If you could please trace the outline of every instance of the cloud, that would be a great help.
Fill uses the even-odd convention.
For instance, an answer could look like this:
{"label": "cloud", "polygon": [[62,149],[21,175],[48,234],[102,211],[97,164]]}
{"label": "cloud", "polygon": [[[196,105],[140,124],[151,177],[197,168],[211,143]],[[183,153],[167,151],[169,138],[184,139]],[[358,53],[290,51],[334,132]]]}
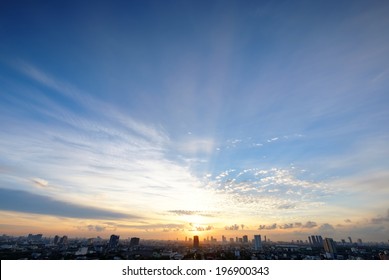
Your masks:
{"label": "cloud", "polygon": [[258,228],[258,230],[272,230],[277,229],[277,224],[275,223],[271,225],[260,225]]}
{"label": "cloud", "polygon": [[345,219],[344,222],[347,223],[351,223],[353,222],[349,219]]}
{"label": "cloud", "polygon": [[301,174],[297,168],[284,169],[276,168],[263,169],[259,168],[246,168],[241,170],[233,169],[229,169],[204,178],[204,183],[207,189],[211,190],[223,199],[227,208],[234,209],[242,215],[252,215],[259,212],[268,216],[277,215],[295,215],[299,213],[303,214],[310,210],[316,210],[334,195],[334,191],[324,183],[311,180],[300,179]]}
{"label": "cloud", "polygon": [[39,195],[24,191],[18,190],[0,189],[0,210],[21,212],[55,216],[75,218],[96,219],[138,219],[138,216],[121,213],[99,208],[80,205],[63,201],[57,200],[47,196]]}
{"label": "cloud", "polygon": [[215,215],[215,214],[208,212],[204,211],[200,211],[182,210],[170,210],[167,212],[175,214],[179,216],[192,216],[194,215],[208,217],[214,217]]}
{"label": "cloud", "polygon": [[309,221],[304,224],[300,222],[290,223],[286,223],[281,225],[277,225],[277,223],[274,223],[270,225],[261,225],[257,228],[260,230],[273,230],[278,228],[279,229],[283,229],[302,228],[312,228],[317,227],[317,223],[315,222]]}
{"label": "cloud", "polygon": [[377,224],[388,223],[389,221],[389,210],[388,208],[386,216],[379,216],[375,218],[372,218],[371,221],[373,224]]}
{"label": "cloud", "polygon": [[101,226],[97,225],[88,225],[87,228],[90,231],[102,232],[105,231],[106,227]]}
{"label": "cloud", "polygon": [[292,223],[287,224],[281,225],[278,227],[281,229],[288,229],[293,228],[296,226]]}
{"label": "cloud", "polygon": [[152,230],[169,231],[175,231],[182,230],[188,227],[184,224],[164,223],[151,223],[131,224],[115,223],[117,222],[108,224],[110,226],[116,228],[135,229],[139,229],[148,231]]}
{"label": "cloud", "polygon": [[214,229],[214,227],[210,225],[206,225],[208,226],[196,226],[195,228],[188,230],[191,231],[209,231],[213,229]]}
{"label": "cloud", "polygon": [[225,226],[225,230],[239,230],[240,226],[237,224],[233,224],[235,225]]}
{"label": "cloud", "polygon": [[[55,186],[55,192],[50,188],[52,197],[81,204],[95,205],[97,198],[100,207],[110,208],[113,204],[118,209],[132,209],[120,211],[146,211],[149,216],[155,216],[159,213],[164,213],[174,205],[175,209],[197,208],[199,216],[212,216],[212,213],[205,212],[199,213],[203,209],[209,209],[213,202],[209,194],[201,189],[201,183],[190,168],[191,164],[181,160],[177,160],[176,155],[179,150],[162,125],[141,121],[128,114],[126,109],[121,110],[82,91],[73,86],[60,81],[30,65],[22,65],[22,72],[41,85],[34,95],[32,88],[24,89],[20,96],[34,96],[33,101],[26,98],[18,98],[19,106],[28,108],[29,112],[40,117],[25,119],[21,116],[12,119],[12,124],[7,125],[7,131],[0,132],[0,153],[5,162],[11,166],[22,157],[23,163],[17,166],[13,181],[31,178],[31,172],[35,177],[33,183],[42,188]],[[196,151],[208,153],[213,145],[213,140],[206,137],[202,138],[191,135],[179,147]],[[41,178],[45,178],[50,173],[49,183]],[[195,212],[186,212],[187,215],[195,215]],[[185,214],[176,212],[176,216]],[[188,193],[194,194],[188,197]]]}
{"label": "cloud", "polygon": [[335,233],[335,229],[331,224],[325,223],[326,224],[322,224],[318,229],[318,233],[319,232],[324,235],[333,235],[331,234]]}
{"label": "cloud", "polygon": [[278,205],[278,209],[292,209],[296,207],[296,205],[294,204],[283,204],[279,206]]}
{"label": "cloud", "polygon": [[44,188],[48,186],[48,181],[45,180],[40,178],[33,178],[32,180],[35,184],[36,186]]}
{"label": "cloud", "polygon": [[317,223],[312,221],[310,221],[306,222],[306,223],[302,225],[302,228],[312,228],[317,227]]}
{"label": "cloud", "polygon": [[279,137],[273,137],[275,138],[268,139],[267,142],[269,143],[279,140]]}

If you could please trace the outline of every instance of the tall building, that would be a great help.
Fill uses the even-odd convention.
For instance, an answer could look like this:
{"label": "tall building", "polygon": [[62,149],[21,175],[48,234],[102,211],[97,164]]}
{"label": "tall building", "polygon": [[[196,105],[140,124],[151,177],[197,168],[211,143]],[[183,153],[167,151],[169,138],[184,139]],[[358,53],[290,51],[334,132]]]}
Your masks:
{"label": "tall building", "polygon": [[311,237],[312,243],[315,247],[317,245],[316,236],[312,235]]}
{"label": "tall building", "polygon": [[119,240],[120,236],[116,235],[111,235],[108,245],[109,248],[116,248],[119,242]]}
{"label": "tall building", "polygon": [[244,235],[242,239],[243,239],[243,243],[248,243],[248,236],[246,235]]}
{"label": "tall building", "polygon": [[57,235],[55,235],[53,243],[56,245],[59,243],[60,237]]}
{"label": "tall building", "polygon": [[223,235],[222,236],[222,243],[226,243],[227,242],[227,238]]}
{"label": "tall building", "polygon": [[323,244],[323,239],[321,235],[317,235],[316,238],[317,244],[318,246],[322,246]]}
{"label": "tall building", "polygon": [[258,250],[257,251],[262,249],[261,235],[254,235],[254,250]]}
{"label": "tall building", "polygon": [[199,248],[199,237],[198,236],[194,236],[193,239],[193,247],[195,248]]}
{"label": "tall building", "polygon": [[348,237],[348,238],[351,244],[352,242],[353,244],[351,237]]}
{"label": "tall building", "polygon": [[336,258],[337,251],[336,250],[336,245],[332,238],[325,238],[323,242],[323,246],[326,253],[326,255],[328,259],[332,259]]}
{"label": "tall building", "polygon": [[59,244],[64,245],[66,245],[68,242],[68,238],[65,234],[62,238],[60,238]]}
{"label": "tall building", "polygon": [[132,237],[130,240],[130,242],[129,246],[132,247],[138,246],[140,241],[140,238],[136,237]]}

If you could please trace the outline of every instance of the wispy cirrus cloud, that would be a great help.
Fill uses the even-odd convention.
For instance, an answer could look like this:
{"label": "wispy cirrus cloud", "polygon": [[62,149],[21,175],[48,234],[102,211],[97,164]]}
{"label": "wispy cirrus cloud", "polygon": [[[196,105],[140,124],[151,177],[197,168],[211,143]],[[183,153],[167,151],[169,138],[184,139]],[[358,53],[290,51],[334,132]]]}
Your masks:
{"label": "wispy cirrus cloud", "polygon": [[38,186],[39,187],[41,187],[46,188],[48,185],[48,181],[45,180],[40,178],[33,178],[32,180],[34,184]]}
{"label": "wispy cirrus cloud", "polygon": [[[130,203],[134,208],[145,209],[150,200],[159,202],[152,205],[152,210],[147,213],[167,211],[173,202],[183,208],[196,203],[188,199],[187,192],[192,192],[201,197],[205,196],[200,189],[201,184],[196,177],[191,174],[188,163],[183,165],[181,161],[176,162],[167,155],[175,147],[163,127],[142,122],[99,100],[73,86],[61,81],[26,63],[21,63],[18,68],[36,83],[51,90],[50,95],[43,91],[36,95],[36,105],[28,108],[33,112],[49,117],[53,122],[43,123],[36,119],[27,120],[19,117],[13,120],[14,126],[7,126],[8,130],[1,137],[1,151],[7,164],[11,165],[19,159],[23,159],[23,166],[30,166],[23,171],[20,165],[14,173],[15,178],[34,177],[33,182],[39,187],[55,185],[57,192],[50,191],[47,195],[58,195],[68,200],[74,199],[78,203],[92,203],[98,198],[103,207],[126,209]],[[213,145],[211,140],[189,141],[180,145],[190,154],[200,152],[208,153]],[[67,98],[70,104],[60,103],[61,98]],[[205,206],[212,199],[203,199]],[[21,186],[22,191],[29,188]],[[196,205],[200,209],[205,207]],[[83,110],[76,109],[81,106]]]}
{"label": "wispy cirrus cloud", "polygon": [[198,216],[211,217],[215,217],[217,213],[202,211],[184,210],[169,210],[168,213],[171,213],[180,216]]}

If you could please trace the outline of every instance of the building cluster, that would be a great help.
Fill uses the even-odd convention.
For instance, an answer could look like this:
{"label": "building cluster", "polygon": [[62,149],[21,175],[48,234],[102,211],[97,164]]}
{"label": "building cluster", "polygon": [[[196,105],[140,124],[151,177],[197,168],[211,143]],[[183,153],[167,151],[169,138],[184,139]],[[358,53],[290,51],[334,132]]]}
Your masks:
{"label": "building cluster", "polygon": [[228,239],[223,235],[220,242],[212,236],[200,240],[200,236],[187,237],[183,240],[166,241],[162,240],[142,240],[138,237],[133,237],[126,239],[121,239],[119,235],[111,235],[109,239],[95,238],[69,238],[65,236],[46,237],[41,234],[29,234],[28,236],[16,237],[4,235],[0,237],[0,259],[117,259],[130,260],[135,259],[142,260],[174,259],[202,259],[209,260],[213,259],[228,260],[242,259],[247,260],[292,260],[347,259],[351,260],[358,259],[372,260],[377,259],[389,259],[389,243],[364,243],[360,240],[354,244],[350,237],[348,242],[342,240],[337,242],[330,238],[310,235],[306,241],[299,240],[288,242],[274,242],[258,234],[251,237],[246,235]]}

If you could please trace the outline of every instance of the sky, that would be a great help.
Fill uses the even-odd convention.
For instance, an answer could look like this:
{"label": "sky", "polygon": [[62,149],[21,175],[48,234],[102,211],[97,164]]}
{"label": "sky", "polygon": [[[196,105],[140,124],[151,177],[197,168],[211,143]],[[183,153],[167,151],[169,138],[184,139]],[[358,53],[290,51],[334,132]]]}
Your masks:
{"label": "sky", "polygon": [[360,238],[364,241],[389,241],[389,3],[385,1],[95,1],[17,1],[0,1],[0,234],[25,235],[31,233],[42,233],[47,236],[62,235],[85,237],[119,235],[123,238],[138,236],[145,239],[181,239],[196,235],[216,238],[260,234],[272,240],[307,240],[309,235],[320,235],[337,239]]}

